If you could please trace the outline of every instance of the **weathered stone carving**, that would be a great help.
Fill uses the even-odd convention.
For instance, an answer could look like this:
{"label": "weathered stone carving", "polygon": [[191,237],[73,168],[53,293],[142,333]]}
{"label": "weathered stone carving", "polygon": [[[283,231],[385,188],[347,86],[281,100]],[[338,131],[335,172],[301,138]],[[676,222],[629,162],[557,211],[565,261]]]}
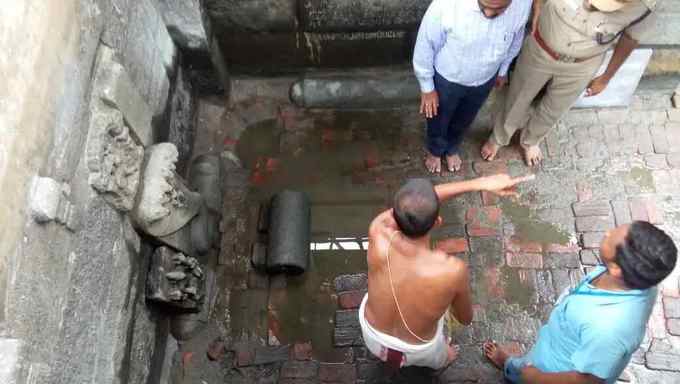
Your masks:
{"label": "weathered stone carving", "polygon": [[185,311],[199,312],[205,296],[205,276],[200,264],[195,258],[186,256],[180,252],[176,252],[166,246],[161,246],[154,251],[150,265],[150,269],[147,279],[147,299],[174,308]]}
{"label": "weathered stone carving", "polygon": [[186,225],[198,212],[204,201],[199,193],[191,191],[187,188],[184,181],[175,172],[175,164],[178,158],[178,152],[173,143],[161,143],[151,146],[146,150],[142,180],[142,185],[140,189],[133,214],[134,220],[138,228],[150,235],[157,237],[167,236],[176,232]]}
{"label": "weathered stone carving", "polygon": [[[110,109],[104,113],[92,116],[94,132],[93,131],[88,146],[87,164],[90,171],[89,182],[91,186],[103,195],[105,199],[117,209],[123,211],[128,211],[132,209],[139,182],[140,170],[144,155],[143,147],[137,144],[130,135],[128,127],[124,125],[121,113],[115,109]],[[99,125],[106,125],[102,130]]]}
{"label": "weathered stone carving", "polygon": [[98,52],[90,108],[90,125],[87,148],[87,166],[90,171],[89,184],[102,195],[115,208],[124,212],[130,211],[133,207],[138,186],[144,151],[143,146],[152,143],[151,111],[134,87],[123,67],[115,61],[115,54],[112,49],[102,45]]}

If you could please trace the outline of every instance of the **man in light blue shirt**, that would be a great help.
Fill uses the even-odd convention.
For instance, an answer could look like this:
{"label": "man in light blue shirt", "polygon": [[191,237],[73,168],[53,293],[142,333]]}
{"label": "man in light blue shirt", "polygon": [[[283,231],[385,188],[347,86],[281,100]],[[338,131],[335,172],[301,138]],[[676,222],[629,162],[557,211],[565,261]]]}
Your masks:
{"label": "man in light blue shirt", "polygon": [[535,383],[615,383],[642,341],[657,293],[656,286],[673,271],[677,257],[677,249],[670,237],[658,228],[647,222],[636,221],[630,225],[622,225],[608,232],[599,250],[603,264],[586,276],[576,288],[560,296],[547,324],[540,330],[537,342],[528,354],[519,358],[510,357],[492,341],[484,344],[485,355],[499,368],[503,370],[506,378],[512,382]]}
{"label": "man in light blue shirt", "polygon": [[454,172],[460,169],[462,161],[458,153],[458,148],[463,136],[486,99],[493,85],[502,86],[507,82],[507,73],[511,62],[517,55],[521,47],[531,7],[532,0],[433,0],[426,12],[420,26],[414,51],[413,63],[415,74],[421,89],[421,99],[420,112],[427,117],[427,151],[426,166],[430,172],[437,173],[441,172],[441,158],[445,157],[448,170]]}

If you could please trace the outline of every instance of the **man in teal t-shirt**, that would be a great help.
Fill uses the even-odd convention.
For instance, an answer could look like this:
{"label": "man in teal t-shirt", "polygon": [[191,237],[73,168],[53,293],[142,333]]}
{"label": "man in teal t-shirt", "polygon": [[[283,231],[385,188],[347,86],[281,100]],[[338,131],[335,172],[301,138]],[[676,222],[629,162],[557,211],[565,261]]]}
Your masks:
{"label": "man in teal t-shirt", "polygon": [[614,383],[620,375],[641,343],[657,294],[656,285],[672,272],[676,262],[677,250],[671,238],[661,230],[647,222],[637,221],[629,225],[623,225],[608,231],[600,247],[600,255],[603,265],[596,268],[583,279],[577,287],[561,295],[546,325],[541,328],[537,342],[528,354],[520,358],[510,357],[492,341],[484,343],[484,353],[497,367],[503,370],[506,379],[512,382],[539,383]]}

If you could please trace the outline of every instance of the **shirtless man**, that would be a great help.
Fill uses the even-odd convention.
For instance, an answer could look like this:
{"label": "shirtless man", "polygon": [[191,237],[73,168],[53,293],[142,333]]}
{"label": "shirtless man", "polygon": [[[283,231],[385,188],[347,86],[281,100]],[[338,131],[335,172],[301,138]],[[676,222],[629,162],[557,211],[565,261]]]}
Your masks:
{"label": "shirtless man", "polygon": [[394,208],[381,213],[374,219],[369,228],[368,269],[368,292],[360,305],[359,316],[364,341],[371,352],[394,368],[413,365],[441,369],[456,358],[456,349],[450,346],[443,332],[444,316],[447,310],[462,324],[469,325],[473,317],[467,265],[462,260],[430,247],[430,231],[441,224],[442,220],[438,213],[440,202],[466,192],[488,191],[503,195],[515,194],[512,189],[518,183],[531,179],[533,175],[514,179],[506,175],[496,175],[460,182],[453,182],[435,186],[427,179],[412,179],[399,189],[394,198]]}

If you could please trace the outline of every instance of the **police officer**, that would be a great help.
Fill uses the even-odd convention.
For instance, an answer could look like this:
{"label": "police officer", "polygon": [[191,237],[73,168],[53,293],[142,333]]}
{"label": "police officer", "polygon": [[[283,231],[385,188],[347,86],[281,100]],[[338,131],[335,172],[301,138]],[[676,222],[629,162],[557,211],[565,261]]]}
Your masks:
{"label": "police officer", "polygon": [[[605,89],[610,80],[637,45],[639,41],[654,23],[656,0],[534,0],[533,9],[534,13],[531,36],[526,39],[510,82],[507,98],[496,106],[496,116],[492,134],[482,148],[482,158],[492,161],[500,147],[508,145],[515,132],[521,128],[520,143],[527,166],[537,165],[543,158],[538,144],[585,90],[587,96],[597,95]],[[600,76],[594,77],[602,63],[606,51],[614,45],[613,56],[604,73]],[[535,109],[530,111],[531,102],[545,86],[545,92],[537,102]]]}

